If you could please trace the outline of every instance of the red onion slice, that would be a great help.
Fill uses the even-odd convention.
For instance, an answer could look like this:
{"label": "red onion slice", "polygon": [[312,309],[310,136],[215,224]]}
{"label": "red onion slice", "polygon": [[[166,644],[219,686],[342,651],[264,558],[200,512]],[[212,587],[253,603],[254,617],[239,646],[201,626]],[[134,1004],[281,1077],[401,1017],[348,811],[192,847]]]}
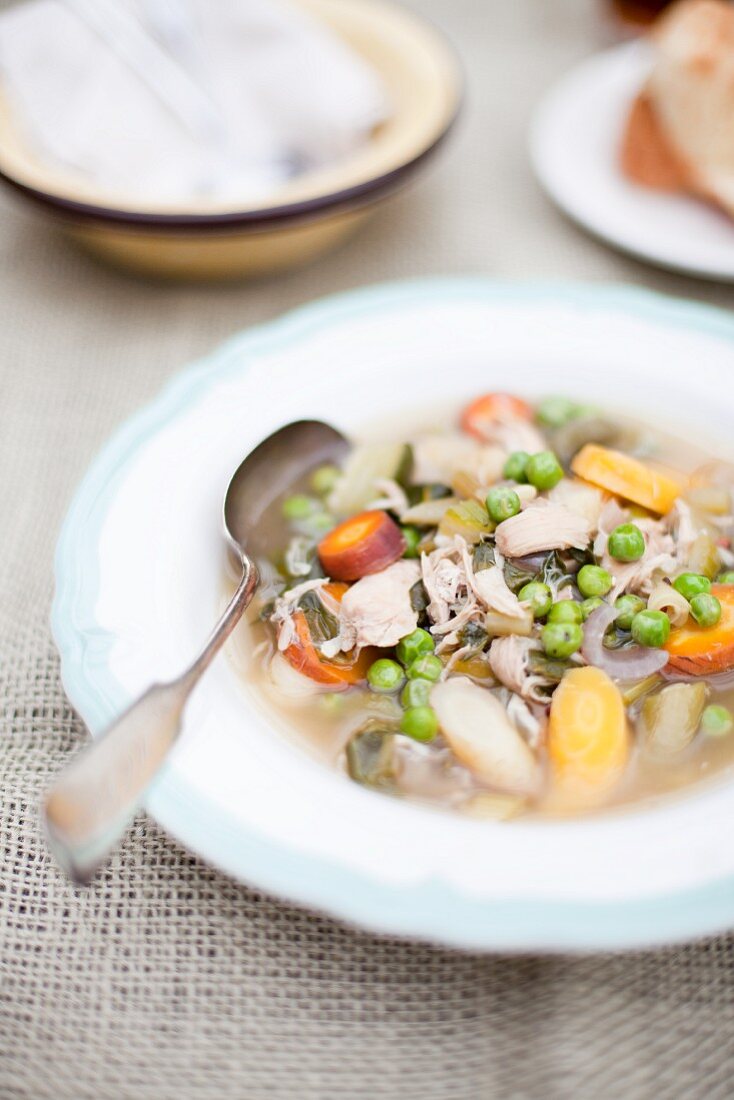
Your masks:
{"label": "red onion slice", "polygon": [[617,650],[607,649],[603,643],[605,632],[618,615],[618,610],[611,605],[600,607],[589,616],[584,627],[584,639],[581,652],[586,662],[601,669],[611,677],[618,680],[631,680],[642,679],[661,671],[668,662],[668,654],[665,650],[638,646]]}
{"label": "red onion slice", "polygon": [[515,568],[532,574],[540,572],[548,555],[549,551],[543,551],[521,557],[511,558],[507,559]]}

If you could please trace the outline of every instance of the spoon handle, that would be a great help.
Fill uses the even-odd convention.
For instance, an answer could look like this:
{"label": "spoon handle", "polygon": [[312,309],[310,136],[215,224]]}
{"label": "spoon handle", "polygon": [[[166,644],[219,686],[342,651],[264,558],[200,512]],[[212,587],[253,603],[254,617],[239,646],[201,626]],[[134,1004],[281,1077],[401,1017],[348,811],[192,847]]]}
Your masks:
{"label": "spoon handle", "polygon": [[253,596],[258,583],[257,567],[248,559],[243,561],[243,575],[233,596],[201,653],[186,671],[173,681],[153,685],[117,719],[63,771],[46,797],[44,812],[50,845],[59,863],[75,882],[87,883],[123,835],[143,796],[180,732],[182,713],[194,687],[236,625]]}

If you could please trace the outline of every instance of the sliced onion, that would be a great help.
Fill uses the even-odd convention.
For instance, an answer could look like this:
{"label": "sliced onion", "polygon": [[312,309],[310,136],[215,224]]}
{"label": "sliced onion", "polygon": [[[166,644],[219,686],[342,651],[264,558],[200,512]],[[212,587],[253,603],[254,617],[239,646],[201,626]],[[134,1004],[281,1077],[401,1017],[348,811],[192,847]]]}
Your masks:
{"label": "sliced onion", "polygon": [[724,690],[734,687],[734,669],[724,672],[712,674],[702,674],[696,675],[683,673],[672,668],[662,671],[664,679],[671,682],[698,683],[706,682],[713,690]]}
{"label": "sliced onion", "polygon": [[617,650],[607,649],[603,643],[604,636],[608,627],[613,623],[619,613],[617,609],[610,605],[601,606],[589,616],[584,627],[584,639],[581,651],[583,657],[588,663],[601,669],[614,679],[623,680],[641,679],[661,671],[668,662],[668,654],[665,650],[638,646]]}
{"label": "sliced onion", "polygon": [[533,574],[540,572],[548,555],[548,551],[545,551],[526,555],[526,556],[508,559],[514,567],[521,571]]}

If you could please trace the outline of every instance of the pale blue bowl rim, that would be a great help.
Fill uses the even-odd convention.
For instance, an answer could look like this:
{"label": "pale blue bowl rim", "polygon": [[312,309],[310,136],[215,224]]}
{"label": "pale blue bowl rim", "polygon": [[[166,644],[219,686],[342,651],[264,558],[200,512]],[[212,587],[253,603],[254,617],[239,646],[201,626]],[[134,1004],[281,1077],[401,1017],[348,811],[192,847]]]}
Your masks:
{"label": "pale blue bowl rim", "polygon": [[[254,829],[246,835],[213,800],[164,771],[146,798],[147,810],[169,833],[194,852],[237,879],[297,903],[307,905],[375,931],[474,949],[506,951],[570,951],[615,950],[666,944],[712,934],[734,926],[734,877],[727,877],[689,891],[650,898],[610,903],[475,899],[436,879],[402,886],[384,883],[326,859],[306,857]],[[111,639],[79,629],[76,622],[92,622],[98,583],[98,537],[107,508],[131,456],[152,436],[230,372],[242,371],[258,355],[292,343],[320,328],[370,313],[447,300],[506,302],[514,304],[546,302],[589,310],[617,309],[660,324],[697,330],[734,343],[734,319],[722,310],[632,287],[551,282],[502,282],[479,276],[422,279],[378,285],[331,296],[231,338],[210,355],[182,371],[154,400],[123,424],[92,463],[75,494],[60,533],[55,556],[55,593],[51,616],[52,633],[60,654],[62,678],[68,698],[94,733],[100,731],[129,699],[103,660]]]}

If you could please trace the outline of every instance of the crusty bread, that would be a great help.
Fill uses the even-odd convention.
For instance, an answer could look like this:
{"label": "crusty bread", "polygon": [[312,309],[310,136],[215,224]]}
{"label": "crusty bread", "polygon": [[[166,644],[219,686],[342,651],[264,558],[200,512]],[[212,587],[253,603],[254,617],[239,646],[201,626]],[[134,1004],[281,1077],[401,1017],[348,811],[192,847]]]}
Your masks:
{"label": "crusty bread", "polygon": [[657,22],[653,37],[656,53],[652,74],[631,109],[621,151],[621,165],[626,174],[639,183],[667,190],[685,190],[712,201],[734,216],[734,7],[724,0],[680,0]]}
{"label": "crusty bread", "polygon": [[668,191],[686,190],[689,186],[689,172],[687,166],[674,150],[664,134],[649,96],[643,91],[636,98],[629,113],[621,147],[621,165],[626,176],[635,182],[653,188]]}

